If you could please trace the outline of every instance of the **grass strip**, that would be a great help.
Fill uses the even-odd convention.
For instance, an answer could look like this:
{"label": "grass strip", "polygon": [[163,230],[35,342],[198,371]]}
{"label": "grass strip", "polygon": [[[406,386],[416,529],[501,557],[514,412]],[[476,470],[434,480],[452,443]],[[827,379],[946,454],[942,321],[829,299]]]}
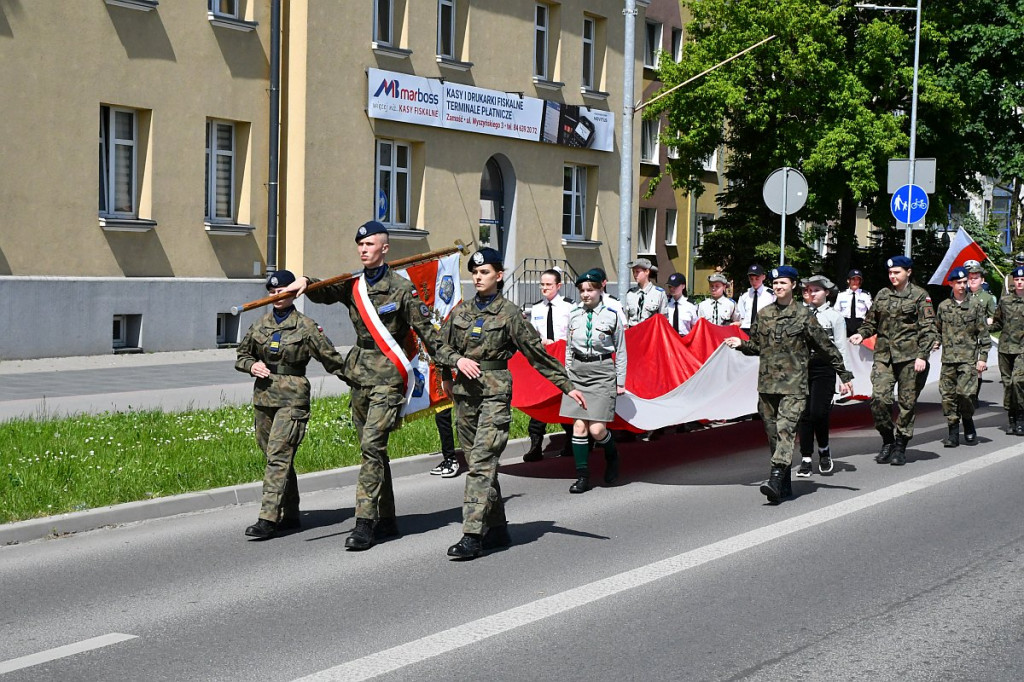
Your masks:
{"label": "grass strip", "polygon": [[[15,521],[262,480],[265,461],[255,441],[252,406],[245,405],[172,413],[157,411],[134,411],[38,420],[16,420],[0,424],[0,524]],[[349,410],[349,396],[315,398],[306,437],[297,454],[296,469],[300,474],[359,464],[359,446]],[[391,435],[389,453],[392,459],[441,450],[434,419],[430,416],[409,422]],[[525,437],[529,417],[513,409],[512,438]]]}

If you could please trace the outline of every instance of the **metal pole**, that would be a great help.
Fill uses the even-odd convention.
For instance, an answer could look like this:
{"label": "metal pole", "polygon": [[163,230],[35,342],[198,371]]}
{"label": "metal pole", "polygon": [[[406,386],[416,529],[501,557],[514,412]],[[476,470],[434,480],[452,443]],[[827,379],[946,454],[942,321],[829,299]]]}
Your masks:
{"label": "metal pole", "polygon": [[912,199],[912,189],[915,181],[916,149],[917,112],[918,98],[918,82],[920,51],[920,41],[922,6],[922,0],[918,0],[916,8],[916,21],[914,55],[910,138],[909,157],[909,180],[907,218],[904,255],[911,257],[912,229],[910,222]]}
{"label": "metal pole", "polygon": [[633,125],[635,109],[633,100],[635,61],[635,20],[637,13],[635,0],[625,0],[624,19],[623,74],[623,116],[620,152],[620,180],[619,187],[620,201],[619,224],[619,259],[617,271],[619,298],[624,300],[630,284],[630,272],[627,265],[631,258],[631,240],[633,209]]}
{"label": "metal pole", "polygon": [[780,257],[780,265],[785,265],[785,245],[786,225],[788,190],[788,178],[790,167],[783,167],[782,201],[781,222]]}
{"label": "metal pole", "polygon": [[267,270],[268,274],[278,270],[278,197],[279,175],[279,132],[280,110],[280,59],[281,45],[280,16],[281,9],[280,0],[271,0],[271,30],[270,43],[271,47],[269,108],[269,160],[268,181]]}

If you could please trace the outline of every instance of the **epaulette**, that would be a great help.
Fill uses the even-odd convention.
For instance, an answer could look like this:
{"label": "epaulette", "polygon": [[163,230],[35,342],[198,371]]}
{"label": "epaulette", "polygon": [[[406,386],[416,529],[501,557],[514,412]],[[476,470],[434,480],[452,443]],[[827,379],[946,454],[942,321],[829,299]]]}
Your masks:
{"label": "epaulette", "polygon": [[542,298],[538,300],[533,304],[531,305],[538,305],[544,303],[546,299],[542,297]]}
{"label": "epaulette", "polygon": [[618,301],[619,299],[615,296],[609,293],[605,293],[604,295],[608,298],[612,299],[613,300]]}
{"label": "epaulette", "polygon": [[666,291],[661,287],[656,285],[655,284],[654,289],[658,291],[662,292]]}

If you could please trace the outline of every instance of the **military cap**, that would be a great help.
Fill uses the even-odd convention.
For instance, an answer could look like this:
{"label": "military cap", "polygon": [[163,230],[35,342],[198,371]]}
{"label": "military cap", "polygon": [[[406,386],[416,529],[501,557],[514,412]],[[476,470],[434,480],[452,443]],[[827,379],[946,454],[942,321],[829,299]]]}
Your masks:
{"label": "military cap", "polygon": [[669,276],[665,284],[672,287],[681,286],[686,286],[686,279],[684,275],[680,273],[674,273]]}
{"label": "military cap", "polygon": [[764,268],[758,264],[753,264],[748,267],[747,274],[748,276],[751,275],[761,276],[765,274]]}
{"label": "military cap", "polygon": [[266,283],[266,288],[268,291],[272,289],[286,287],[296,281],[295,275],[290,270],[279,270],[269,274]]}
{"label": "military cap", "polygon": [[577,287],[586,282],[594,283],[600,287],[605,279],[605,274],[600,268],[593,268],[577,276],[575,283]]}
{"label": "military cap", "polygon": [[707,278],[709,283],[717,282],[728,285],[729,281],[722,273],[716,273],[711,275]]}
{"label": "military cap", "polygon": [[913,262],[911,258],[901,255],[895,256],[888,259],[886,264],[888,268],[896,268],[911,269],[913,266]]}
{"label": "military cap", "polygon": [[965,262],[963,267],[965,268],[968,273],[983,273],[984,269],[980,262],[972,259]]}
{"label": "military cap", "polygon": [[795,283],[799,278],[798,270],[791,266],[781,265],[773,269],[771,274],[773,279],[783,278],[787,278]]}
{"label": "military cap", "polygon": [[820,274],[818,275],[814,275],[801,281],[801,285],[805,286],[811,284],[819,286],[826,290],[831,290],[835,288],[835,284],[825,276]]}
{"label": "military cap", "polygon": [[1024,252],[1018,252],[1014,257],[1014,265],[1024,265]]}
{"label": "military cap", "polygon": [[503,262],[501,254],[495,249],[488,247],[484,247],[473,254],[470,258],[468,264],[468,268],[470,272],[474,272],[476,267],[487,264],[497,265],[501,265]]}
{"label": "military cap", "polygon": [[961,266],[952,269],[949,273],[947,277],[947,281],[956,281],[967,277],[967,269]]}
{"label": "military cap", "polygon": [[863,279],[863,272],[859,269],[851,269],[847,275],[847,280],[852,279],[856,277]]}
{"label": "military cap", "polygon": [[355,235],[355,240],[358,244],[359,241],[375,234],[388,234],[388,230],[386,226],[377,221],[368,221],[358,228]]}
{"label": "military cap", "polygon": [[1016,278],[1019,277],[1024,277],[1024,265],[1016,266],[1012,272],[1012,277]]}
{"label": "military cap", "polygon": [[637,267],[644,269],[651,270],[652,268],[652,262],[647,258],[641,257],[631,261],[627,264],[630,269]]}

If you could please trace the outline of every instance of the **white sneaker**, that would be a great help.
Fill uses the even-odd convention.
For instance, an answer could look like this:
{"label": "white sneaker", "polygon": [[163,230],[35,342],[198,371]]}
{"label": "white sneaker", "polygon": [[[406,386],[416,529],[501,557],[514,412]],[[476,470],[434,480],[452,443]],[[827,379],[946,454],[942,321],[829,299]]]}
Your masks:
{"label": "white sneaker", "polygon": [[447,459],[443,459],[440,463],[430,470],[430,475],[443,475],[448,461]]}
{"label": "white sneaker", "polygon": [[822,474],[832,473],[834,466],[830,453],[830,449],[826,448],[827,449],[819,449],[818,453],[819,455],[819,469]]}
{"label": "white sneaker", "polygon": [[812,470],[812,458],[802,458],[801,463],[796,475],[799,477],[810,477]]}
{"label": "white sneaker", "polygon": [[440,475],[444,478],[450,478],[457,477],[461,472],[461,463],[456,459],[449,459],[442,462],[443,469]]}

